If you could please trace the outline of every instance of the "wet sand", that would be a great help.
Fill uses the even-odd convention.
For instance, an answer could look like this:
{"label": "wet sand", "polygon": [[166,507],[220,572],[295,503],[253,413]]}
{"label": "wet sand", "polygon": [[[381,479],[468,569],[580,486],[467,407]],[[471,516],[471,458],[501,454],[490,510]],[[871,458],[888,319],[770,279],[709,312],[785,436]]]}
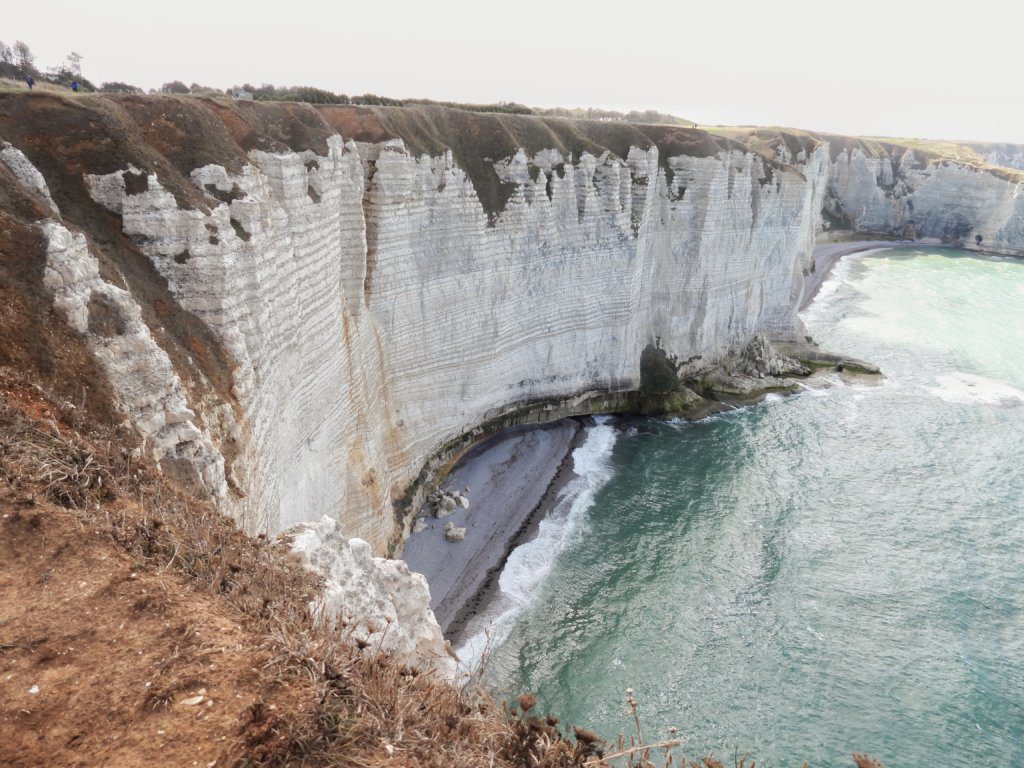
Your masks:
{"label": "wet sand", "polygon": [[[492,589],[511,550],[523,541],[524,532],[536,525],[543,514],[543,502],[570,453],[577,435],[583,428],[576,419],[566,419],[551,424],[510,429],[496,435],[470,451],[456,466],[442,485],[445,489],[460,490],[469,485],[470,509],[460,509],[444,519],[427,518],[429,528],[410,536],[405,545],[403,558],[412,570],[424,574],[430,586],[432,610],[447,637],[458,634],[476,605],[485,602],[488,583]],[[465,541],[447,542],[442,531],[448,521],[467,529]]]}

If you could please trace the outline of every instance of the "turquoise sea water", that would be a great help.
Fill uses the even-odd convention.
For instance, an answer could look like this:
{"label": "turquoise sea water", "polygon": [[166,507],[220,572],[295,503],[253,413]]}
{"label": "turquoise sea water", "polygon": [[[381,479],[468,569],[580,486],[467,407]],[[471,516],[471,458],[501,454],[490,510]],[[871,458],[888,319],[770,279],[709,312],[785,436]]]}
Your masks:
{"label": "turquoise sea water", "polygon": [[624,703],[626,687],[634,688],[649,740],[677,726],[693,753],[751,753],[761,765],[851,765],[850,752],[867,751],[890,767],[945,765],[1006,766],[1024,764],[1024,263],[955,252],[903,249],[845,260],[805,319],[820,344],[879,364],[888,378],[878,385],[825,381],[798,395],[697,423],[642,422],[619,430],[609,423],[594,428],[577,459],[583,496],[563,503],[537,547],[517,553],[502,579],[502,591],[518,599],[518,611],[507,611],[489,663],[490,684],[501,693],[536,692],[543,708],[608,735],[631,731]]}

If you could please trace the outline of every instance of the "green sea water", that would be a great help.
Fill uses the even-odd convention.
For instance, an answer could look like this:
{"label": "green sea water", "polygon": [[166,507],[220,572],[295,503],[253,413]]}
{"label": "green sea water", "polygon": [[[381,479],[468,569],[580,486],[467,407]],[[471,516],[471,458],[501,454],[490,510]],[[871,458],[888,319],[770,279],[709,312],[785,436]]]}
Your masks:
{"label": "green sea water", "polygon": [[607,735],[633,731],[625,706],[625,688],[634,688],[648,741],[677,726],[693,755],[712,751],[731,765],[735,748],[756,757],[759,765],[851,766],[850,752],[869,752],[889,766],[1007,766],[1024,764],[1024,263],[952,251],[901,249],[846,259],[804,319],[821,345],[878,363],[887,376],[880,385],[824,380],[798,395],[695,423],[607,423],[594,427],[575,459],[582,476],[542,530],[539,542],[514,554],[501,580],[507,609],[488,665],[490,684],[501,694],[535,692],[542,708]]}

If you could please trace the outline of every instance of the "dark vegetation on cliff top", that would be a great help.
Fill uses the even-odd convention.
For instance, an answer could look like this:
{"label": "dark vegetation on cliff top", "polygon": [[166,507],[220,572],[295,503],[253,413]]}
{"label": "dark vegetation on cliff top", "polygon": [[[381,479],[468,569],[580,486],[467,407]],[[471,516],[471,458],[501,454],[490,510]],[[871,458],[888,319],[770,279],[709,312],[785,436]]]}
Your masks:
{"label": "dark vegetation on cliff top", "polygon": [[[186,94],[209,96],[244,94],[258,101],[301,102],[315,104],[345,104],[380,106],[405,106],[432,105],[477,112],[516,114],[653,124],[663,124],[697,127],[689,120],[654,110],[635,110],[627,112],[596,108],[535,108],[513,102],[478,104],[415,98],[397,98],[368,94],[352,96],[312,86],[277,86],[265,83],[256,87],[248,83],[223,90],[193,82],[190,86],[179,80],[172,80],[149,93]],[[84,91],[98,91],[106,93],[144,93],[145,89],[125,82],[117,81],[104,82],[98,88],[83,76],[81,64],[83,56],[76,52],[70,53],[65,61],[42,72],[37,65],[35,55],[24,41],[19,40],[10,46],[0,41],[0,77],[21,80],[31,76],[41,83],[65,86],[76,80]]]}
{"label": "dark vegetation on cliff top", "polygon": [[[187,179],[195,167],[217,162],[237,173],[246,162],[248,150],[327,152],[326,139],[337,132],[347,139],[372,143],[401,137],[411,154],[438,154],[449,149],[472,182],[488,215],[502,212],[515,186],[500,181],[492,165],[522,148],[530,153],[552,148],[576,159],[585,151],[599,157],[606,151],[625,159],[631,145],[644,149],[657,145],[664,168],[670,155],[712,156],[725,149],[746,150],[741,143],[691,128],[499,113],[483,113],[424,104],[406,107],[331,105],[268,101],[260,102],[237,101],[224,96],[34,93],[0,93],[0,135],[18,145],[49,179],[52,171],[68,183],[67,203],[82,205],[84,182],[74,163],[62,162],[61,157],[83,155],[82,167],[96,174],[124,169],[129,161],[145,171],[155,172],[183,206],[202,209],[208,207],[203,195]],[[64,192],[64,184],[55,184],[56,191]]]}
{"label": "dark vegetation on cliff top", "polygon": [[[619,111],[595,108],[538,108],[512,102],[477,104],[414,98],[398,98],[369,94],[351,96],[312,86],[245,85],[222,89],[176,80],[164,83],[155,93],[215,98],[245,93],[255,101],[298,104],[420,108],[433,107],[482,114],[512,115],[627,124],[645,133],[648,143],[636,143],[643,150],[652,143],[659,147],[662,165],[671,182],[671,172],[666,159],[676,153],[703,156],[716,153],[720,146],[709,152],[706,143],[670,131],[674,128],[698,129],[696,124],[687,119],[654,110]],[[896,165],[907,150],[914,150],[918,168],[933,162],[957,162],[988,172],[1015,183],[1024,180],[1024,172],[989,163],[980,153],[990,148],[1014,149],[1014,145],[983,144],[913,139],[842,136],[789,128],[754,126],[704,126],[704,131],[722,139],[730,139],[765,156],[767,177],[771,178],[776,147],[785,145],[794,159],[802,148],[809,154],[815,144],[827,142],[834,162],[839,153],[860,149],[869,157],[889,157]],[[487,164],[474,163],[488,147],[473,141],[459,142],[455,133],[440,141],[425,142],[425,152],[451,148],[477,188],[489,216],[500,212],[512,192],[498,180],[489,162],[506,157],[520,146],[528,151],[550,147],[572,151],[575,158],[584,150],[599,156],[602,142],[598,136],[590,147],[577,142],[530,145],[524,142],[509,149],[507,142],[499,141]],[[82,55],[72,51],[62,63],[41,71],[29,46],[20,40],[9,46],[0,41],[0,79],[22,80],[29,74],[45,85],[66,87],[74,80],[85,90],[113,94],[144,94],[142,88],[121,81],[103,82],[98,88],[82,75]],[[384,138],[408,139],[404,133],[396,132]],[[406,121],[398,120],[399,125],[388,125],[395,130],[407,127]]]}
{"label": "dark vegetation on cliff top", "polygon": [[[815,144],[828,143],[833,159],[841,152],[858,148],[869,157],[888,156],[896,166],[904,153],[913,148],[915,160],[923,167],[932,162],[960,162],[1014,182],[1024,180],[1023,172],[989,164],[974,148],[958,143],[895,139],[885,140],[844,137],[791,129],[747,127],[709,127],[701,132],[690,120],[652,110],[626,112],[598,109],[534,108],[510,102],[475,104],[386,97],[373,94],[350,96],[311,86],[246,85],[225,90],[175,80],[163,84],[158,93],[180,97],[193,96],[229,109],[231,95],[244,91],[263,106],[277,105],[288,109],[289,119],[304,124],[297,132],[271,117],[279,130],[265,131],[263,150],[312,149],[321,153],[325,145],[319,135],[324,121],[300,110],[304,104],[321,108],[362,107],[369,112],[330,119],[331,129],[360,142],[402,138],[411,152],[437,153],[449,148],[472,182],[491,221],[504,209],[516,186],[500,180],[492,165],[522,148],[531,153],[551,147],[577,159],[584,150],[598,156],[606,150],[624,159],[630,146],[658,146],[660,163],[671,186],[672,172],[667,160],[674,155],[708,156],[730,147],[755,150],[765,159],[765,181],[770,182],[776,169],[794,170],[774,152],[780,144],[785,145],[794,159],[802,147],[808,155]],[[0,77],[22,79],[29,73],[41,81],[62,87],[76,79],[85,91],[99,90],[103,93],[141,95],[144,89],[122,82],[104,82],[98,89],[82,76],[81,55],[72,51],[65,62],[42,73],[35,64],[35,56],[24,42],[18,41],[11,47],[0,42]],[[241,119],[259,124],[261,116],[252,112]],[[355,132],[343,129],[355,124]]]}

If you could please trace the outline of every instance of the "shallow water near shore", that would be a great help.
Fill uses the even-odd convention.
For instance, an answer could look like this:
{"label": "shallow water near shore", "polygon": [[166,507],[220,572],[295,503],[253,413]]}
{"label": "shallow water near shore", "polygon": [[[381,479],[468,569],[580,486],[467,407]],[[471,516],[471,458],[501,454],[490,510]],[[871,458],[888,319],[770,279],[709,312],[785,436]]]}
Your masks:
{"label": "shallow water near shore", "polygon": [[634,688],[648,741],[665,736],[670,725],[685,735],[690,754],[748,752],[762,765],[851,765],[850,752],[866,751],[892,766],[1017,764],[1024,761],[1024,332],[1024,263],[951,251],[900,249],[845,259],[804,318],[821,346],[873,361],[887,374],[877,385],[833,379],[801,394],[695,423],[646,422],[617,432],[605,453],[604,474],[552,520],[562,538],[514,555],[501,591],[520,589],[516,609],[507,613],[488,664],[488,682],[498,694],[537,693],[542,708],[611,736],[629,730],[624,689]]}

